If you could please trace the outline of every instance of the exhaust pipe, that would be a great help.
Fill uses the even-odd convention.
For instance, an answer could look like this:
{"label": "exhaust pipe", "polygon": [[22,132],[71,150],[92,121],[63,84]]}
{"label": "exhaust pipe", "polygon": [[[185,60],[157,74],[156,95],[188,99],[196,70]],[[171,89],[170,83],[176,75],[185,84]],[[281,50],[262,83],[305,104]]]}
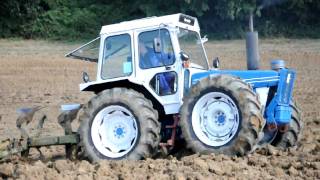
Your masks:
{"label": "exhaust pipe", "polygon": [[253,30],[253,15],[251,11],[249,21],[249,32],[246,33],[246,44],[247,62],[247,69],[250,70],[255,70],[259,69],[260,59],[259,55],[258,42],[258,32]]}

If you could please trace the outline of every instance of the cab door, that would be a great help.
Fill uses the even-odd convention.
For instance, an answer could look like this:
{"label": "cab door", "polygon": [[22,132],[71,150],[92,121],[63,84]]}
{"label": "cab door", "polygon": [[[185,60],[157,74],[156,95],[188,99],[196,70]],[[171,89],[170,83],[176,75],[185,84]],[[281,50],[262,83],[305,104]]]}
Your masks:
{"label": "cab door", "polygon": [[173,49],[174,45],[172,39],[172,32],[165,28],[157,28],[153,30],[139,30],[135,31],[135,48],[136,46],[135,55],[136,62],[135,66],[137,70],[136,73],[137,78],[143,85],[164,107],[166,114],[173,114],[179,112],[180,105],[178,84],[179,80],[179,64],[177,58],[177,52]]}

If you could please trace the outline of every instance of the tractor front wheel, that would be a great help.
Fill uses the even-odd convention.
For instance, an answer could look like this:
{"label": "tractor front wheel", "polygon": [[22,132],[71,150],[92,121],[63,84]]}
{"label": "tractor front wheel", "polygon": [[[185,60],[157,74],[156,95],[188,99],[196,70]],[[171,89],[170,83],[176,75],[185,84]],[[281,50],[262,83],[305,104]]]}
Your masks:
{"label": "tractor front wheel", "polygon": [[217,75],[208,77],[201,80],[190,89],[189,95],[185,99],[181,111],[181,119],[180,124],[183,135],[188,145],[194,152],[201,153],[214,153],[232,155],[244,155],[252,151],[258,139],[258,135],[264,125],[265,121],[262,116],[261,111],[261,107],[255,93],[254,93],[249,85],[237,78],[227,75]]}
{"label": "tractor front wheel", "polygon": [[299,109],[296,103],[294,102],[292,102],[290,106],[292,111],[291,120],[289,124],[288,131],[284,132],[278,132],[271,144],[282,149],[284,149],[295,146],[299,141],[301,139],[303,127],[303,123],[301,114]]}

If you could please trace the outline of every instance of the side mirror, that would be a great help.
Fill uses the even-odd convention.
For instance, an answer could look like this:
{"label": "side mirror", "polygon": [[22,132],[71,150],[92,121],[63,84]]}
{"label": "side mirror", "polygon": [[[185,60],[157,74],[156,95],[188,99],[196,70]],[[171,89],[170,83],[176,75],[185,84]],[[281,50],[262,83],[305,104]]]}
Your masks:
{"label": "side mirror", "polygon": [[218,57],[216,57],[213,61],[213,65],[212,63],[213,67],[213,68],[218,69],[220,65],[220,61]]}
{"label": "side mirror", "polygon": [[82,78],[85,83],[89,82],[90,80],[89,76],[87,72],[83,72],[82,74]]}
{"label": "side mirror", "polygon": [[202,39],[201,37],[201,41],[203,44],[207,42],[208,40],[207,35],[205,35]]}
{"label": "side mirror", "polygon": [[180,56],[182,61],[188,61],[189,59],[189,55],[188,55],[184,52],[180,52]]}
{"label": "side mirror", "polygon": [[154,51],[157,53],[161,53],[161,43],[160,38],[156,38],[158,37],[154,38],[153,47],[154,47]]}

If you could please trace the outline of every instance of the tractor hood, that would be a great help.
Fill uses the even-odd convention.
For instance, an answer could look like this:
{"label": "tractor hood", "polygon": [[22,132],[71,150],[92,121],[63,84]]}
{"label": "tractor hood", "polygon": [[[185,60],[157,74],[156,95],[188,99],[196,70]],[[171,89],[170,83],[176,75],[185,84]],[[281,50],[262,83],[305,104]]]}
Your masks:
{"label": "tractor hood", "polygon": [[196,84],[197,82],[203,78],[207,77],[211,75],[218,75],[223,74],[232,75],[240,78],[244,81],[250,84],[255,88],[262,87],[268,87],[276,85],[279,81],[279,74],[277,71],[269,70],[252,70],[248,71],[230,70],[212,70],[210,71],[197,73],[192,75],[191,80],[192,85]]}

